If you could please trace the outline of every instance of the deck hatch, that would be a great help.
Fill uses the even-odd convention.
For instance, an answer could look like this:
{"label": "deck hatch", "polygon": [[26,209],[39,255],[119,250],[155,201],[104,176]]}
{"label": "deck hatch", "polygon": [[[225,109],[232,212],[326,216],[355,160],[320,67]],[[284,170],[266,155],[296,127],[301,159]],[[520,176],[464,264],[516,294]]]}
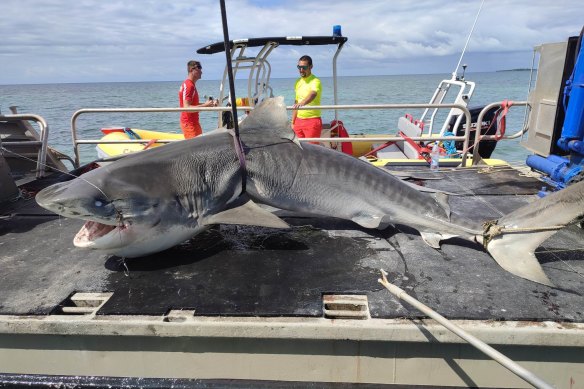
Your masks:
{"label": "deck hatch", "polygon": [[60,304],[53,313],[57,315],[91,315],[97,312],[114,293],[108,292],[98,293],[92,292],[88,293],[76,292]]}
{"label": "deck hatch", "polygon": [[325,318],[332,319],[367,319],[370,317],[367,295],[345,295],[325,294],[323,297],[323,310]]}

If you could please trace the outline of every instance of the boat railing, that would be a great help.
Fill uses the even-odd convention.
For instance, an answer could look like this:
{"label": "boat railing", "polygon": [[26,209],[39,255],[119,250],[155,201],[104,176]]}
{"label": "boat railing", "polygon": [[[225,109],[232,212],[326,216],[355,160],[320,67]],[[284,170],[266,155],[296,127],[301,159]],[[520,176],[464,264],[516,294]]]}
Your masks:
{"label": "boat railing", "polygon": [[[76,166],[80,165],[80,157],[79,146],[90,144],[116,144],[147,143],[151,140],[113,140],[91,139],[79,139],[77,135],[77,120],[81,115],[88,114],[117,113],[196,112],[202,112],[206,111],[217,112],[231,111],[232,107],[213,107],[179,108],[86,108],[76,111],[71,118],[71,127]],[[471,114],[466,106],[459,104],[433,104],[424,103],[420,104],[373,104],[351,105],[324,105],[298,108],[301,109],[340,110],[353,110],[422,109],[455,108],[460,110],[465,115],[466,123],[471,123]],[[384,142],[403,141],[404,139],[397,135],[380,135],[379,136],[339,138],[301,138],[300,141],[342,142]],[[456,136],[433,136],[430,140],[449,141],[463,141],[462,166],[466,166],[468,154],[473,147],[469,147],[470,143],[471,126],[466,126],[464,135]],[[501,106],[502,102],[490,104],[481,111],[479,119],[483,117],[487,110],[493,106]],[[410,137],[412,141],[420,142],[429,140],[428,136]],[[254,107],[246,106],[238,106],[237,109],[241,111],[251,111]],[[156,143],[170,143],[178,140],[166,139],[159,139]],[[479,137],[475,142],[485,139],[491,139],[491,137]],[[516,106],[528,104],[525,102],[515,102]],[[294,109],[291,105],[285,108],[290,111]],[[519,134],[512,137],[516,137],[523,133],[523,129]]]}
{"label": "boat railing", "polygon": [[[524,135],[528,130],[527,124],[524,123],[523,127],[518,131],[510,135],[503,135],[501,138],[496,135],[481,135],[480,131],[475,131],[475,137],[473,143],[478,149],[478,145],[480,141],[485,140],[515,139],[516,139]],[[483,121],[484,116],[493,108],[497,107],[502,108],[506,102],[502,101],[498,102],[495,102],[487,105],[482,109],[477,118],[477,128],[480,128],[480,125]],[[479,153],[473,153],[472,165],[477,165],[480,161],[481,157],[480,157]],[[516,101],[511,105],[516,107],[523,106],[529,106],[529,103],[526,101]]]}
{"label": "boat railing", "polygon": [[[49,127],[45,119],[39,115],[31,114],[12,114],[8,115],[0,115],[0,122],[15,123],[26,121],[33,121],[39,124],[40,134],[37,140],[32,140],[9,141],[0,139],[0,148],[12,153],[19,154],[17,149],[22,148],[33,147],[38,149],[38,154],[36,159],[35,178],[41,178],[45,176],[45,170],[47,158]],[[30,135],[36,136],[34,133]]]}

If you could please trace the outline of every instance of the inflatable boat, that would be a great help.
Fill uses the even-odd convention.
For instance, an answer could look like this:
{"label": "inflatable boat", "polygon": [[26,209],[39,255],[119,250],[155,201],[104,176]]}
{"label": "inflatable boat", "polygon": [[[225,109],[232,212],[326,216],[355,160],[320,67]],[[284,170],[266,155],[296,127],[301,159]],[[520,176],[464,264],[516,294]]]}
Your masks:
{"label": "inflatable boat", "polygon": [[109,141],[142,140],[145,142],[127,143],[99,143],[96,147],[98,158],[107,158],[119,155],[132,153],[144,150],[153,147],[163,146],[167,142],[157,142],[162,140],[166,141],[171,140],[184,140],[184,135],[181,133],[171,133],[139,129],[135,129],[124,127],[117,128],[102,128],[101,130],[104,135],[100,140]]}

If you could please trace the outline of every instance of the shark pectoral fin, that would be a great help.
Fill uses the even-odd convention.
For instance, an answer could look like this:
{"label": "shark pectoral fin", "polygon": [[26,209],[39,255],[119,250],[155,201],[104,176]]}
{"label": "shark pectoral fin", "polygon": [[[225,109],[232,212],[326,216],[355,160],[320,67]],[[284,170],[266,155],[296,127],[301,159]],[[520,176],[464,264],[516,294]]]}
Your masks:
{"label": "shark pectoral fin", "polygon": [[420,232],[421,236],[425,243],[432,247],[436,249],[440,249],[440,243],[442,240],[446,240],[457,236],[458,235],[447,234],[443,234],[432,232]]}
{"label": "shark pectoral fin", "polygon": [[486,249],[489,253],[502,268],[517,276],[539,283],[553,287],[554,285],[545,274],[535,255],[534,251],[541,243],[555,233],[547,231],[544,232],[524,234],[520,233],[509,233],[498,236],[489,242]]}
{"label": "shark pectoral fin", "polygon": [[360,216],[353,217],[351,220],[361,226],[365,228],[371,228],[369,229],[379,228],[382,223],[383,218],[379,216],[360,215]]}
{"label": "shark pectoral fin", "polygon": [[218,213],[206,218],[204,222],[205,225],[218,224],[236,224],[260,226],[274,228],[291,228],[288,224],[281,219],[270,212],[260,207],[250,200],[248,200],[241,205]]}
{"label": "shark pectoral fin", "polygon": [[432,247],[436,249],[440,249],[440,242],[443,238],[441,234],[436,233],[424,232],[420,232],[421,236],[425,243]]}
{"label": "shark pectoral fin", "polygon": [[382,216],[370,215],[362,215],[351,218],[351,220],[356,223],[365,228],[383,230],[387,228],[388,226],[394,224],[390,216],[386,215]]}

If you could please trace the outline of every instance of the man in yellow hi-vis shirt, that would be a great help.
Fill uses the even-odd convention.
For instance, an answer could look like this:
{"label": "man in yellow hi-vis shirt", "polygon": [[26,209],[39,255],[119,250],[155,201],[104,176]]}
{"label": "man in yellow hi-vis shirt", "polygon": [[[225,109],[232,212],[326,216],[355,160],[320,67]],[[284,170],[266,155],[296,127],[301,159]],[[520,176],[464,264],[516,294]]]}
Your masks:
{"label": "man in yellow hi-vis shirt", "polygon": [[[292,107],[297,108],[307,106],[316,106],[321,105],[321,97],[322,89],[320,80],[311,72],[313,66],[311,56],[305,55],[299,59],[297,66],[301,77],[295,82],[295,103]],[[322,126],[321,111],[317,109],[309,110],[297,110],[293,111],[292,121],[293,129],[299,138],[317,138],[321,136]],[[317,144],[319,142],[311,142]]]}

